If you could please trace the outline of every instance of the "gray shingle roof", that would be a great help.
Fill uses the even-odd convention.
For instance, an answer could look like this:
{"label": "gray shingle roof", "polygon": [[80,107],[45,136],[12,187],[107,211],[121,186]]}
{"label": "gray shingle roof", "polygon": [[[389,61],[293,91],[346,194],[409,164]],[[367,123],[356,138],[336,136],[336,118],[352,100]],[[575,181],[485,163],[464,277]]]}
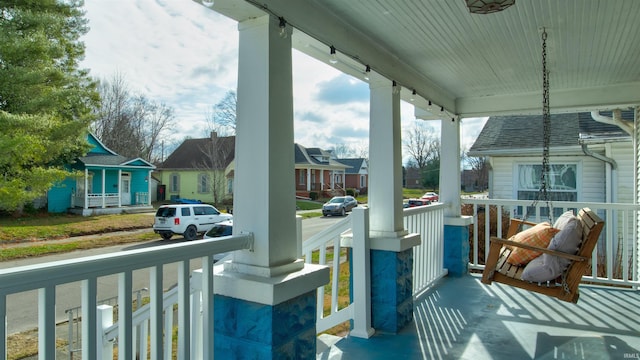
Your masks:
{"label": "gray shingle roof", "polygon": [[[235,136],[217,137],[213,141],[211,137],[195,139],[187,139],[175,150],[168,157],[158,169],[199,169],[205,167],[223,169],[227,167],[234,158],[235,154]],[[216,156],[221,156],[222,158],[212,163],[212,153]]]}
{"label": "gray shingle roof", "polygon": [[98,165],[113,166],[120,165],[131,159],[125,157],[120,155],[95,154],[90,152],[85,156],[77,158],[79,161],[86,165]]}
{"label": "gray shingle roof", "polygon": [[[346,169],[345,168],[345,173],[348,174],[358,174],[365,160],[364,158],[342,158],[337,160],[340,162],[350,167]],[[366,163],[363,165],[366,166]]]}
{"label": "gray shingle roof", "polygon": [[[524,150],[541,149],[543,145],[543,124],[541,115],[523,116],[495,116],[488,119],[479,135],[469,151],[470,155],[485,155],[512,150]],[[624,132],[616,126],[599,123],[592,119],[590,113],[572,113],[570,114],[551,114],[551,123],[550,148],[561,147],[579,146],[580,134],[605,134],[616,133],[623,137]],[[606,113],[601,113],[606,116]]]}
{"label": "gray shingle roof", "polygon": [[[320,167],[324,166],[334,168],[345,168],[348,166],[340,162],[330,158],[330,153],[324,150],[317,148],[306,148],[298,143],[294,144],[294,148],[295,164],[300,165],[315,165]],[[321,156],[326,157],[327,161],[322,161],[318,160],[317,156]]]}

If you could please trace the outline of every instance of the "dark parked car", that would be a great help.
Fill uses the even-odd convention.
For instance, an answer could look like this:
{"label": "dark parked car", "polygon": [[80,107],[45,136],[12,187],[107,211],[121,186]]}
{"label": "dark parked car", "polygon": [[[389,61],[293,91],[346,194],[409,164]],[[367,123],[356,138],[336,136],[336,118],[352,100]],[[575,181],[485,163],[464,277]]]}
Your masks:
{"label": "dark parked car", "polygon": [[339,215],[344,216],[348,212],[358,205],[357,201],[354,197],[350,196],[336,196],[323,205],[322,210],[323,216],[332,215]]}
{"label": "dark parked car", "polygon": [[[204,235],[203,239],[215,239],[220,237],[232,235],[233,223],[232,219],[227,221],[223,221],[216,224],[208,231]],[[215,254],[213,258],[216,262],[220,260],[229,254],[228,252],[226,253]]]}
{"label": "dark parked car", "polygon": [[409,199],[408,202],[408,207],[413,207],[429,205],[431,204],[431,201],[424,199]]}

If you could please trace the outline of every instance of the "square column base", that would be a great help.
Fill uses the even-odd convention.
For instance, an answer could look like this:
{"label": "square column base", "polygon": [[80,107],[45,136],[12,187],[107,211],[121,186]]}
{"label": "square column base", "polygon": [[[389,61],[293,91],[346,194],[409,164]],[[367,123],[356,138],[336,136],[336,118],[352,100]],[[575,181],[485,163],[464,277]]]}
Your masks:
{"label": "square column base", "polygon": [[469,226],[445,225],[444,228],[444,267],[447,269],[450,276],[462,276],[467,274],[469,270],[469,254],[470,250],[469,237]]}
{"label": "square column base", "polygon": [[316,357],[316,303],[317,292],[313,290],[276,305],[267,305],[220,295],[214,295],[215,332],[214,337],[215,359],[311,359]]}
{"label": "square column base", "polygon": [[371,250],[371,297],[372,327],[378,331],[396,333],[413,321],[413,248],[399,252],[380,250]]}

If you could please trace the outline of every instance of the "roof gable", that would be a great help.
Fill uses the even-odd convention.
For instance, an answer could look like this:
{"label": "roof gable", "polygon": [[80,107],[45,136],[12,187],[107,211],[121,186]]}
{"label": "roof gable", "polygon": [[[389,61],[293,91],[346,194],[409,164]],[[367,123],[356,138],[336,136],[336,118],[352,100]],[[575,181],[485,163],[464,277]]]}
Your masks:
{"label": "roof gable", "polygon": [[90,166],[99,167],[125,167],[129,168],[136,167],[155,169],[154,165],[140,158],[130,159],[118,154],[104,145],[95,135],[89,133],[87,139],[88,142],[93,148],[84,156],[78,158],[78,161],[86,167]]}
{"label": "roof gable", "polygon": [[341,158],[336,160],[344,164],[348,166],[348,168],[344,170],[346,174],[358,174],[364,167],[366,170],[366,160],[363,158]]}
{"label": "roof gable", "polygon": [[92,147],[89,153],[97,154],[110,155],[118,155],[118,154],[105,146],[96,136],[89,132],[87,141]]}

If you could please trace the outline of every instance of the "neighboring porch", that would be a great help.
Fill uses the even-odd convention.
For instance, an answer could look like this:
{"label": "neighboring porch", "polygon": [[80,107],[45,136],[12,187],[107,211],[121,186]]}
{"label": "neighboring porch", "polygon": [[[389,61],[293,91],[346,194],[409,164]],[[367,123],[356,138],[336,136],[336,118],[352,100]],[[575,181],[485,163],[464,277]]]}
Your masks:
{"label": "neighboring porch", "polygon": [[70,206],[68,212],[84,216],[146,211],[152,210],[150,194],[151,189],[150,170],[134,170],[123,171],[122,169],[86,168],[83,176],[76,178],[75,183],[75,191],[71,193]]}
{"label": "neighboring porch", "polygon": [[545,359],[614,359],[637,358],[640,350],[640,297],[636,291],[600,286],[581,285],[581,296],[578,304],[566,303],[496,283],[489,286],[482,284],[480,276],[475,274],[459,277],[447,277],[414,301],[413,322],[397,334],[377,333],[368,340],[354,337],[337,338],[320,334],[318,344],[318,359]]}

